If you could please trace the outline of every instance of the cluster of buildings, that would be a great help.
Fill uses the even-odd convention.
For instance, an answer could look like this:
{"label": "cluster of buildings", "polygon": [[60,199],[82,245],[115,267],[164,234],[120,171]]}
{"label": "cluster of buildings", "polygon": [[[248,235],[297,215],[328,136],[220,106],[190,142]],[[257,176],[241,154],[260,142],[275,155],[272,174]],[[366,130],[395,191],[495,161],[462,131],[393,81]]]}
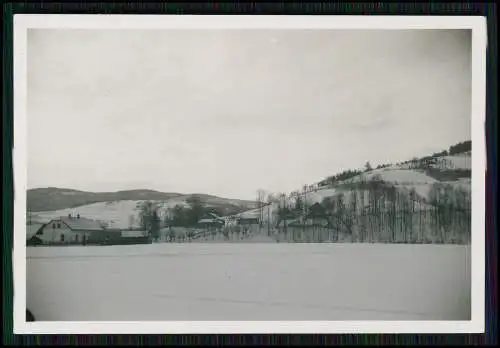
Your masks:
{"label": "cluster of buildings", "polygon": [[100,222],[95,220],[84,218],[79,215],[73,216],[70,214],[66,217],[61,217],[53,219],[47,223],[38,225],[35,230],[28,227],[29,232],[27,242],[28,245],[85,245],[92,244],[96,245],[115,244],[142,244],[151,243],[151,239],[146,231],[140,230],[110,229]]}
{"label": "cluster of buildings", "polygon": [[[31,246],[42,245],[106,245],[129,244],[148,244],[153,242],[151,234],[143,229],[125,229],[109,228],[100,221],[82,217],[78,214],[74,216],[70,214],[67,216],[63,216],[53,219],[46,223],[35,223],[27,225],[27,245]],[[256,228],[260,223],[259,218],[254,216],[222,217],[212,213],[207,213],[198,222],[196,228],[198,232],[206,233],[222,231],[223,228],[240,227],[247,230]],[[289,229],[297,226],[297,216],[283,216],[280,220],[271,227],[275,228],[282,225]],[[177,229],[182,230],[181,227],[170,226],[159,229],[159,240],[165,239],[172,235],[172,231]],[[183,228],[187,231],[176,231],[179,235],[187,234],[188,228]]]}

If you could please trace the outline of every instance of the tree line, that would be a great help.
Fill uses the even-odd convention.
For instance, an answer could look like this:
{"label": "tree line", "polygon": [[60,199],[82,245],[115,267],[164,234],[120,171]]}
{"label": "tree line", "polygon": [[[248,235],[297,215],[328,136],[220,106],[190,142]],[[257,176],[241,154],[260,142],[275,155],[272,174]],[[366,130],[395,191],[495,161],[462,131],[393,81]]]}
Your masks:
{"label": "tree line", "polygon": [[[472,145],[471,140],[467,141],[463,141],[451,146],[447,149],[419,158],[415,157],[410,160],[396,163],[398,165],[407,164],[411,164],[413,168],[426,169],[435,164],[438,157],[454,155],[471,151]],[[372,171],[372,165],[367,161],[363,170],[356,169],[352,170],[345,170],[337,174],[328,177],[318,183],[318,186],[322,187],[335,184],[339,182],[347,180],[368,171]],[[377,164],[376,169],[386,168],[392,166],[392,163]]]}
{"label": "tree line", "polygon": [[[357,183],[358,187],[325,199],[319,204],[324,208],[325,215],[329,222],[329,226],[318,227],[313,225],[302,228],[288,228],[285,222],[280,227],[280,231],[288,241],[302,242],[307,241],[320,242],[328,239],[334,241],[346,240],[352,242],[421,243],[451,243],[466,244],[470,243],[471,233],[471,198],[470,193],[461,187],[442,183],[433,184],[427,199],[422,198],[413,188],[409,190],[400,189],[375,177],[373,181]],[[296,206],[280,207],[276,215],[280,216],[287,212],[297,211],[300,205],[309,205],[305,202],[298,201]]]}
{"label": "tree line", "polygon": [[154,239],[157,239],[159,235],[159,230],[163,227],[173,226],[182,227],[196,227],[202,218],[209,213],[213,213],[220,217],[223,213],[223,208],[211,207],[206,207],[197,196],[191,196],[186,201],[186,205],[177,204],[171,209],[167,209],[164,215],[160,217],[160,208],[157,202],[147,201],[142,204],[139,208],[139,225],[144,231],[148,231],[149,235]]}

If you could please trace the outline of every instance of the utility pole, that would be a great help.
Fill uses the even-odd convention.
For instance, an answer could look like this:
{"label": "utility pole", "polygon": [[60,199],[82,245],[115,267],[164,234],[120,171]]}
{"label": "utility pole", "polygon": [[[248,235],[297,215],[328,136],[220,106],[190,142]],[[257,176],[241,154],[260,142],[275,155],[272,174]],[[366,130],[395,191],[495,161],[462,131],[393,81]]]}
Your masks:
{"label": "utility pole", "polygon": [[257,198],[259,213],[259,233],[261,233],[263,228],[264,208],[264,201],[265,191],[261,189],[258,189],[257,192]]}
{"label": "utility pole", "polygon": [[272,203],[270,202],[268,202],[267,217],[268,232],[268,236],[270,236],[270,207]]}
{"label": "utility pole", "polygon": [[263,225],[264,208],[263,204],[264,202],[263,191],[260,191],[259,194],[259,234],[261,233]]}
{"label": "utility pole", "polygon": [[302,205],[303,215],[303,227],[304,237],[306,233],[307,212],[306,207],[307,185],[304,185],[303,188],[303,201]]}

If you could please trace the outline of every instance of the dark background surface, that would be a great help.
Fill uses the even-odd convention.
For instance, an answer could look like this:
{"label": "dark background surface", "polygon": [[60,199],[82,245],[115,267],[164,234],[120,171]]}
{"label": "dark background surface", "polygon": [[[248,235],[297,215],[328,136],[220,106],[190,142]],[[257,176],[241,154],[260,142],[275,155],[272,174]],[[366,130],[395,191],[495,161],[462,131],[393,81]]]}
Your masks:
{"label": "dark background surface", "polygon": [[[3,251],[2,255],[3,273],[3,340],[5,345],[41,344],[66,345],[70,344],[87,345],[97,344],[124,345],[210,344],[217,345],[331,345],[336,344],[399,345],[422,344],[426,345],[443,344],[496,344],[498,331],[497,312],[497,231],[496,226],[497,156],[497,39],[496,4],[483,2],[455,3],[372,3],[330,4],[311,2],[306,5],[294,3],[284,5],[279,3],[240,4],[220,3],[171,3],[167,4],[153,3],[138,4],[126,3],[22,3],[6,2],[3,6],[3,100],[3,185]],[[300,335],[26,335],[13,335],[13,282],[12,271],[13,201],[14,197],[12,163],[13,127],[13,66],[12,35],[13,15],[20,13],[59,14],[202,14],[305,15],[463,15],[487,16],[488,36],[487,68],[486,137],[487,146],[486,201],[486,334],[477,335]]]}

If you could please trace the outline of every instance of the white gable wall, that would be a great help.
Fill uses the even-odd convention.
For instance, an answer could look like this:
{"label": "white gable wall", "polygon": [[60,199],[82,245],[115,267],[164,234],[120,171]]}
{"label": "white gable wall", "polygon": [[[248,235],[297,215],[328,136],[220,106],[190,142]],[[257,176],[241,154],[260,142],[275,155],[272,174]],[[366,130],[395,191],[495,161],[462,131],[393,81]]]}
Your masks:
{"label": "white gable wall", "polygon": [[[42,235],[36,236],[41,239],[44,244],[59,243],[69,244],[82,243],[83,238],[86,233],[73,231],[65,224],[58,220],[53,220],[44,227]],[[64,238],[61,237],[64,236]]]}

